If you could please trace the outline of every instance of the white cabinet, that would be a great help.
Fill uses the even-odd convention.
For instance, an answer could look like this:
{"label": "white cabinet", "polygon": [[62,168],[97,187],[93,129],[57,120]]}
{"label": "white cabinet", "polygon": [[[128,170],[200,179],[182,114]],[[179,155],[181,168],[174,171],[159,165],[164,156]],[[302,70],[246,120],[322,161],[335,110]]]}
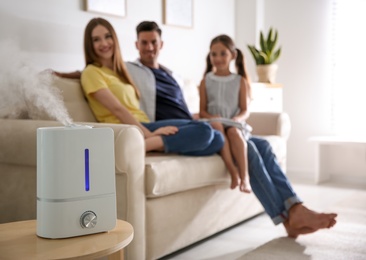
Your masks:
{"label": "white cabinet", "polygon": [[282,112],[283,108],[282,101],[282,84],[275,84],[263,83],[251,82],[252,96],[252,101],[249,107],[249,111],[254,112]]}

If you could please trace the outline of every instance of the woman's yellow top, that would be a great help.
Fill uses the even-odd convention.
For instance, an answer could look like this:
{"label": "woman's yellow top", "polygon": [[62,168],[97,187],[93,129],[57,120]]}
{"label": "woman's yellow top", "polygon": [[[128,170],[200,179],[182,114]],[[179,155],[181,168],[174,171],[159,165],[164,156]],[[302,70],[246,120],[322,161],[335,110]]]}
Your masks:
{"label": "woman's yellow top", "polygon": [[139,101],[136,95],[135,89],[129,84],[122,81],[115,72],[104,66],[100,67],[90,64],[82,71],[81,81],[82,87],[91,108],[97,120],[104,123],[123,123],[91,95],[101,89],[109,89],[125,108],[140,122],[150,122],[147,116],[139,107]]}

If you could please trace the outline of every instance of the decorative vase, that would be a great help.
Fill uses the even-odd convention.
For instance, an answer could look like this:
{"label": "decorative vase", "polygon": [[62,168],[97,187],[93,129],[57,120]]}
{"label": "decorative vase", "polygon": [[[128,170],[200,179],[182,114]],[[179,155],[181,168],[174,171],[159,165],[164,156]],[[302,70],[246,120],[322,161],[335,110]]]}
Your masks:
{"label": "decorative vase", "polygon": [[257,65],[256,69],[258,78],[258,82],[271,83],[275,83],[277,73],[278,65],[276,64],[267,64],[263,65]]}

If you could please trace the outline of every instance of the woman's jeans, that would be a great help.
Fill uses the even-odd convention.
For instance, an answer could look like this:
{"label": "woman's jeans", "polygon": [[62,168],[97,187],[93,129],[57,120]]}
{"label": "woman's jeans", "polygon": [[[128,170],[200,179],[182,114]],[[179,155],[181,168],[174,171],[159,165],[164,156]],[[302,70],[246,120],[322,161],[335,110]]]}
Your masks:
{"label": "woman's jeans", "polygon": [[161,120],[154,122],[146,123],[142,123],[148,130],[152,132],[161,127],[168,126],[174,126],[178,127],[178,133],[171,135],[161,135],[164,143],[164,148],[166,153],[176,153],[184,155],[205,156],[214,154],[220,151],[224,143],[224,138],[220,132],[212,128],[209,123],[183,119],[169,119],[167,120]]}
{"label": "woman's jeans", "polygon": [[266,212],[271,218],[276,225],[285,221],[288,217],[288,210],[295,204],[302,202],[300,198],[296,194],[286,176],[281,169],[269,143],[264,139],[252,136],[248,141],[248,166],[251,186],[253,191],[263,206]]}

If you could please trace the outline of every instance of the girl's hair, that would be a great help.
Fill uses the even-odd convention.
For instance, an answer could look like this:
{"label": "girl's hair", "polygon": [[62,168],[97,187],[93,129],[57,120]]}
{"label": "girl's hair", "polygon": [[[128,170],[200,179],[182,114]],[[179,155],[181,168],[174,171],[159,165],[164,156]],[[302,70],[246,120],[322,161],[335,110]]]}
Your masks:
{"label": "girl's hair", "polygon": [[140,93],[139,91],[133,82],[132,78],[128,72],[122,57],[117,36],[113,27],[108,21],[102,18],[94,18],[90,20],[85,29],[84,36],[84,54],[85,58],[86,66],[90,64],[94,64],[98,66],[101,66],[99,59],[94,50],[92,38],[92,30],[99,25],[104,26],[110,33],[114,42],[113,69],[117,74],[122,81],[133,86],[136,92],[137,97],[140,98]]}
{"label": "girl's hair", "polygon": [[[238,74],[245,78],[249,83],[249,77],[247,72],[243,53],[239,49],[235,47],[235,45],[233,41],[229,36],[225,35],[219,35],[212,40],[210,44],[210,49],[214,44],[218,43],[222,43],[225,47],[227,47],[234,57],[236,57],[235,62],[235,66]],[[213,67],[211,63],[210,56],[210,52],[207,56],[206,61],[206,67],[205,74],[212,71]]]}

